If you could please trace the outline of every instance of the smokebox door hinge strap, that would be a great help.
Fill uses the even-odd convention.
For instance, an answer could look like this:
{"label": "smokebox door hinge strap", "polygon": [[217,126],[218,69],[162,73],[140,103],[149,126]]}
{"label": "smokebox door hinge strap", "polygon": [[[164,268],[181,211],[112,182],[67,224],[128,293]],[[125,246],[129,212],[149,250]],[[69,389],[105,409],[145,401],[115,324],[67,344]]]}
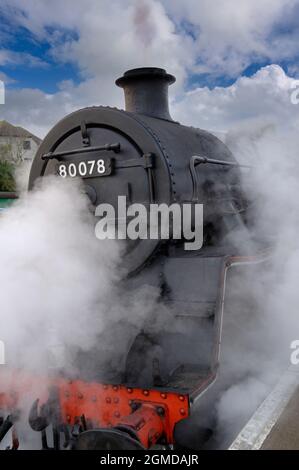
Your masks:
{"label": "smokebox door hinge strap", "polygon": [[150,169],[154,167],[154,155],[152,154],[145,154],[140,158],[126,160],[120,161],[122,160],[116,161],[114,167],[117,169],[140,167],[142,167],[145,169]]}
{"label": "smokebox door hinge strap", "polygon": [[82,141],[83,146],[90,146],[90,141],[89,136],[87,131],[86,122],[84,121],[82,121],[80,127],[81,127],[81,131]]}

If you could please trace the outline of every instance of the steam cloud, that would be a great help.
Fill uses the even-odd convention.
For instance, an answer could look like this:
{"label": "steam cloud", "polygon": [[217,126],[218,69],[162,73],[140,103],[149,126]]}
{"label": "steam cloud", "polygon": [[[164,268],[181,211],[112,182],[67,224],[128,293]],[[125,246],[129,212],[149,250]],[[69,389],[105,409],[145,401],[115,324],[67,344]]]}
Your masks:
{"label": "steam cloud", "polygon": [[88,201],[80,191],[77,183],[60,181],[50,178],[40,187],[31,193],[26,194],[8,211],[0,217],[0,268],[1,306],[0,325],[1,339],[5,342],[7,361],[9,365],[37,370],[43,369],[47,363],[50,343],[62,344],[67,347],[74,345],[84,348],[89,348],[95,340],[95,334],[102,330],[104,321],[102,316],[96,313],[112,294],[113,285],[117,278],[115,268],[120,248],[108,240],[100,245],[94,235],[92,228],[92,218],[88,209]]}
{"label": "steam cloud", "polygon": [[[265,270],[254,270],[245,278],[233,279],[228,285],[228,297],[225,304],[222,352],[222,375],[228,374],[232,383],[224,389],[217,404],[218,434],[216,438],[216,446],[226,447],[245,424],[278,379],[280,375],[290,364],[290,342],[299,337],[299,244],[298,240],[299,222],[298,202],[299,188],[298,131],[296,123],[277,126],[274,121],[262,121],[256,119],[249,122],[245,122],[226,134],[226,142],[240,163],[252,165],[252,170],[244,176],[244,182],[252,203],[251,218],[256,236],[268,241],[268,245],[271,249],[271,260]],[[246,306],[246,300],[251,292],[252,304]]]}
{"label": "steam cloud", "polygon": [[[119,263],[123,248],[118,241],[110,240],[98,240],[94,233],[95,220],[89,209],[89,202],[79,181],[59,179],[55,176],[43,178],[32,192],[22,192],[19,200],[0,217],[0,277],[1,293],[0,338],[5,344],[6,365],[2,365],[4,372],[8,369],[24,371],[43,376],[63,370],[67,376],[78,376],[82,379],[94,376],[95,371],[101,368],[113,376],[121,372],[130,342],[154,309],[159,292],[151,287],[136,289],[133,293],[124,291],[119,282],[123,274]],[[32,390],[32,395],[22,406],[23,418],[17,427],[22,436],[21,448],[40,448],[39,440],[28,426],[28,408],[38,396],[40,390]],[[24,179],[21,169],[17,179],[21,190]]]}

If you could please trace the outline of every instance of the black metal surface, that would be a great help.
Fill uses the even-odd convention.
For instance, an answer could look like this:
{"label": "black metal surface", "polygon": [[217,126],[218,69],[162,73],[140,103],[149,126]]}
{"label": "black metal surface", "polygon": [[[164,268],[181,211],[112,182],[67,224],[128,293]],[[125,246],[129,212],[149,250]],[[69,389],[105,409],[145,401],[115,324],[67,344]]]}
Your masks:
{"label": "black metal surface", "polygon": [[76,450],[104,450],[108,451],[121,450],[144,450],[143,446],[136,440],[131,437],[126,433],[113,428],[109,429],[95,429],[84,432],[79,435],[74,448]]}
{"label": "black metal surface", "polygon": [[[45,154],[60,156],[60,162],[72,162],[72,152],[77,151],[82,162],[88,159],[88,153],[84,157],[84,152],[93,148],[105,146],[105,142],[117,141],[121,146],[121,151],[113,156],[115,171],[108,177],[85,178],[88,187],[86,192],[91,195],[91,200],[95,207],[100,202],[108,202],[116,207],[118,195],[127,195],[130,203],[142,203],[146,205],[152,202],[170,204],[174,202],[182,203],[194,201],[193,181],[190,171],[190,158],[197,154],[204,154],[208,158],[221,159],[221,161],[236,163],[233,156],[220,140],[204,131],[183,126],[173,122],[124,112],[109,108],[95,107],[81,110],[69,115],[52,130],[42,144],[33,163],[28,187],[32,188],[36,179],[41,176],[56,173],[56,167],[51,160],[41,160]],[[204,204],[206,224],[212,223],[214,232],[221,231],[223,218],[236,195],[239,183],[239,168],[233,165],[229,168],[222,165],[200,165],[196,170],[197,179],[196,200]],[[161,245],[161,240],[137,240],[131,244],[124,262],[131,273],[142,268],[145,262]],[[82,148],[82,138],[80,125],[83,120],[86,124],[91,147]],[[147,154],[154,156],[154,168],[149,160],[144,159]],[[243,224],[239,218],[235,224]],[[107,151],[103,150],[101,156],[105,156]],[[139,159],[140,167],[136,166]],[[235,188],[233,195],[231,187]]]}
{"label": "black metal surface", "polygon": [[[57,173],[57,160],[41,160],[43,155],[49,153],[66,152],[82,148],[82,140],[80,123],[85,120],[92,147],[100,146],[106,142],[119,142],[121,146],[121,151],[113,156],[114,164],[116,169],[111,176],[103,178],[99,177],[82,179],[87,183],[87,193],[91,195],[94,206],[102,202],[108,202],[116,207],[118,195],[124,195],[128,197],[130,203],[142,203],[147,204],[153,201],[171,203],[172,199],[172,189],[169,177],[169,168],[167,160],[159,144],[146,127],[132,116],[124,112],[114,109],[97,107],[80,110],[68,116],[55,126],[42,143],[32,165],[29,182],[29,189],[33,188],[36,178]],[[162,241],[146,239],[131,243],[124,261],[125,267],[131,272],[141,268],[146,261],[159,247]],[[63,156],[60,161],[66,161],[71,162],[71,156]],[[83,161],[88,161],[88,153],[79,157]],[[105,156],[107,151],[103,151],[100,156]],[[154,168],[151,167],[154,159]],[[140,165],[136,166],[139,159]]]}
{"label": "black metal surface", "polygon": [[167,73],[164,69],[148,67],[129,70],[123,76],[116,80],[116,84],[124,89],[125,97],[125,108],[127,112],[142,114],[160,119],[171,120],[171,117],[169,113],[168,96],[168,86],[175,82],[175,77]]}
{"label": "black metal surface", "polygon": [[8,432],[12,427],[14,423],[13,421],[13,417],[9,415],[2,423],[0,427],[0,442],[1,442]]}
{"label": "black metal surface", "polygon": [[156,280],[163,275],[164,282],[167,286],[167,293],[164,297],[161,307],[167,316],[167,328],[155,329],[150,321],[145,324],[142,332],[138,334],[133,342],[127,355],[125,379],[128,386],[137,385],[146,388],[156,385],[164,389],[173,390],[183,393],[190,393],[203,383],[212,380],[218,364],[219,342],[219,327],[222,317],[222,304],[221,297],[223,293],[221,286],[227,259],[225,254],[195,256],[181,256],[180,250],[174,249],[172,255],[161,257],[145,270],[143,279],[132,279],[128,285],[130,290],[139,289],[142,284],[153,286]]}
{"label": "black metal surface", "polygon": [[[113,171],[105,177],[82,178],[88,195],[94,207],[101,202],[116,206],[118,196],[126,195],[129,203],[142,203],[148,208],[151,202],[169,204],[200,203],[204,204],[204,248],[197,252],[185,252],[183,241],[137,240],[129,244],[123,262],[131,277],[124,281],[126,292],[150,286],[159,292],[159,302],[144,323],[142,331],[136,332],[129,319],[124,319],[118,326],[124,329],[130,340],[128,350],[116,352],[116,360],[109,358],[105,365],[105,340],[111,342],[111,337],[105,332],[99,340],[100,348],[82,355],[82,379],[97,380],[104,377],[107,382],[116,374],[127,384],[188,392],[193,400],[215,379],[219,359],[226,265],[227,260],[241,250],[247,254],[250,236],[244,215],[246,206],[241,184],[240,166],[230,151],[218,138],[203,130],[184,126],[171,120],[168,108],[168,87],[175,79],[162,69],[144,68],[129,71],[115,83],[125,90],[126,111],[102,107],[85,108],[69,115],[57,124],[45,138],[33,162],[29,184],[31,190],[37,178],[56,173],[56,159],[70,163],[74,157],[87,162],[90,152],[99,151],[104,158],[109,158],[113,149]],[[140,443],[116,429],[100,429],[79,433],[76,449],[123,449],[140,448]],[[235,232],[242,231],[244,244],[237,249],[226,238]],[[122,364],[116,372],[111,370],[111,363]],[[107,146],[106,142],[117,142],[119,147]]]}
{"label": "black metal surface", "polygon": [[81,126],[82,143],[83,146],[88,146],[90,145],[90,141],[87,129],[86,122],[82,120],[80,128]]}
{"label": "black metal surface", "polygon": [[41,431],[45,429],[50,423],[49,409],[48,408],[47,403],[46,405],[42,405],[41,408],[40,413],[38,407],[39,403],[39,399],[36,399],[33,404],[30,410],[28,420],[31,428],[36,431]]}

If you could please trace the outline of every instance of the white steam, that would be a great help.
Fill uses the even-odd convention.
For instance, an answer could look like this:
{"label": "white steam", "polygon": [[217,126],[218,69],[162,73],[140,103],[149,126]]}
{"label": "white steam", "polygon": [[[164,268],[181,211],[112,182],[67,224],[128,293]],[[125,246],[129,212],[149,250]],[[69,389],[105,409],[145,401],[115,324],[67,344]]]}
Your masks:
{"label": "white steam", "polygon": [[[115,266],[119,258],[119,248],[113,241],[109,240],[99,243],[94,234],[92,217],[89,212],[87,198],[80,192],[79,183],[71,181],[59,181],[55,177],[43,180],[43,185],[36,190],[23,196],[12,208],[0,217],[0,279],[1,293],[0,338],[4,341],[6,348],[6,358],[8,366],[43,370],[47,363],[50,346],[63,344],[67,349],[72,346],[85,349],[90,348],[96,340],[96,335],[101,332],[104,324],[103,305],[107,305],[117,278]],[[61,358],[62,363],[67,359]]]}
{"label": "white steam", "polygon": [[234,311],[230,311],[231,304],[228,300],[224,314],[228,322],[223,338],[224,366],[232,381],[221,396],[217,406],[219,439],[223,446],[230,444],[229,439],[235,436],[250,417],[278,379],[282,371],[290,365],[290,342],[299,338],[299,217],[299,160],[298,156],[299,136],[296,125],[285,128],[269,122],[254,121],[244,123],[227,134],[226,142],[240,163],[252,165],[253,169],[244,176],[244,183],[253,202],[252,219],[255,224],[255,233],[268,240],[271,247],[272,259],[265,271],[254,271],[248,284],[239,279],[233,281],[230,286],[232,296],[236,295],[241,299],[247,299],[249,292],[253,293],[254,303],[248,311],[244,302],[234,306]]}
{"label": "white steam", "polygon": [[[98,240],[94,234],[95,220],[89,208],[89,201],[84,193],[81,181],[59,179],[55,176],[43,178],[32,192],[23,193],[13,206],[0,217],[0,281],[1,299],[0,322],[0,339],[5,345],[6,364],[0,366],[5,377],[10,377],[10,371],[18,370],[17,383],[21,376],[41,377],[21,399],[21,418],[17,424],[21,439],[21,448],[40,448],[39,437],[29,428],[28,421],[29,408],[40,393],[40,389],[47,388],[47,376],[57,375],[62,370],[67,378],[77,376],[84,380],[95,380],[95,373],[111,373],[115,377],[123,371],[127,350],[146,319],[152,317],[160,290],[150,286],[131,291],[124,291],[119,282],[124,274],[120,264],[123,246],[115,240]],[[2,374],[1,391],[11,386],[4,381]],[[7,434],[2,447],[9,443]]]}

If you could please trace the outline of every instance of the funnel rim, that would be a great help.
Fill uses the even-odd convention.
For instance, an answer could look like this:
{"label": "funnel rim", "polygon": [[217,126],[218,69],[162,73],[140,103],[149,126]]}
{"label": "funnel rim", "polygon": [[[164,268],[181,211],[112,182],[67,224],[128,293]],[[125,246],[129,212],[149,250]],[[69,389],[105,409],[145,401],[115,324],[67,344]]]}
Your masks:
{"label": "funnel rim", "polygon": [[163,79],[164,81],[169,83],[169,85],[175,82],[176,78],[172,75],[166,72],[166,70],[162,68],[152,67],[143,67],[131,69],[125,72],[123,76],[118,78],[115,82],[116,86],[122,87],[128,83],[133,80],[140,79]]}

